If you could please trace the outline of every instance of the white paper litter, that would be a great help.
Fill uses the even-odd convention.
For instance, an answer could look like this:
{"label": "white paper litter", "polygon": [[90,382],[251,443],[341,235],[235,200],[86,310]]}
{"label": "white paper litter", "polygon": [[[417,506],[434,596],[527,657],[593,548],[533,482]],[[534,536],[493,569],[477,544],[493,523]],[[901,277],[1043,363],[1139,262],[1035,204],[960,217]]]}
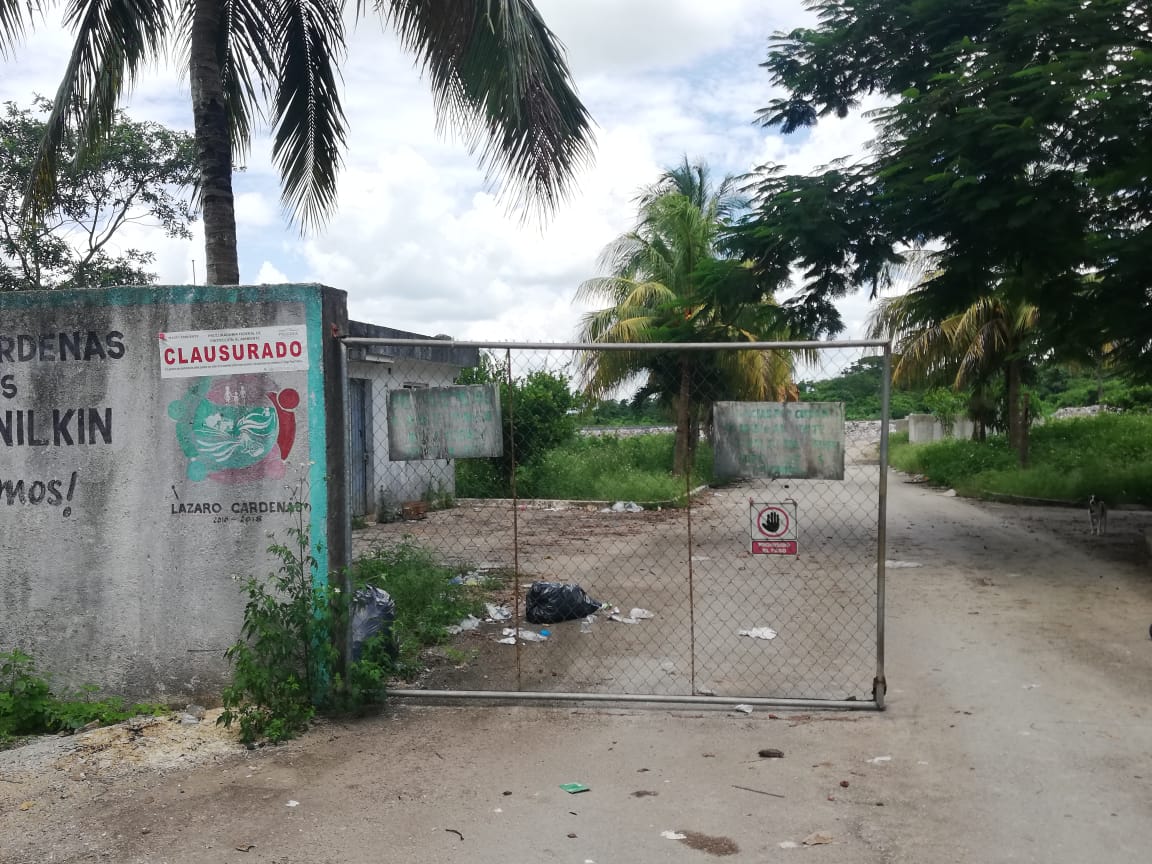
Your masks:
{"label": "white paper litter", "polygon": [[500,644],[516,645],[516,640],[513,636],[496,640]]}
{"label": "white paper litter", "polygon": [[879,756],[867,760],[868,763],[873,764],[880,764],[892,761],[892,756]]}
{"label": "white paper litter", "polygon": [[469,615],[458,624],[450,626],[446,628],[449,634],[454,635],[464,632],[473,631],[479,628],[481,621],[476,617]]}
{"label": "white paper litter", "polygon": [[789,849],[792,848],[799,848],[801,844],[799,844],[794,841],[783,841],[778,844],[779,848]]}
{"label": "white paper litter", "polygon": [[522,642],[542,642],[549,638],[535,631],[520,629],[518,634],[514,628],[504,628],[501,635],[514,639],[518,635]]}
{"label": "white paper litter", "polygon": [[759,627],[755,628],[745,629],[737,631],[740,636],[745,636],[757,639],[767,640],[771,640],[776,638],[778,634],[774,629],[767,627]]}
{"label": "white paper litter", "polygon": [[287,807],[293,808],[298,806],[299,802],[295,800],[289,800],[286,804]]}
{"label": "white paper litter", "polygon": [[494,621],[502,621],[510,619],[512,615],[511,611],[506,606],[489,603],[486,606],[487,617]]}
{"label": "white paper litter", "polygon": [[630,617],[625,617],[615,613],[614,613],[608,616],[608,620],[626,624],[634,624],[638,623],[637,619]]}
{"label": "white paper litter", "polygon": [[652,612],[642,608],[632,608],[628,617],[637,620],[653,619],[656,615]]}
{"label": "white paper litter", "polygon": [[636,513],[643,512],[643,508],[634,502],[625,502],[619,501],[614,503],[611,507],[602,508],[600,512],[624,513]]}
{"label": "white paper litter", "polygon": [[743,704],[738,704],[733,707],[733,710],[741,713],[748,714],[752,714],[754,709],[752,705],[741,703]]}
{"label": "white paper litter", "polygon": [[661,837],[671,840],[682,840],[686,838],[686,835],[673,831],[666,831],[661,831]]}

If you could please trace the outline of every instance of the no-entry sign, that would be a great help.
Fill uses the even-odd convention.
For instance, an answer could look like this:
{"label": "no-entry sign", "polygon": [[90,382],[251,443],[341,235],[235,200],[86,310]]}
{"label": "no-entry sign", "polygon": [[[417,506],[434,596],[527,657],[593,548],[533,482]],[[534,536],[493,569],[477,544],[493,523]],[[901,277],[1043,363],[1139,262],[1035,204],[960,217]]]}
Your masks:
{"label": "no-entry sign", "polygon": [[752,554],[781,555],[798,555],[796,504],[794,501],[776,502],[758,502],[750,501],[750,541]]}

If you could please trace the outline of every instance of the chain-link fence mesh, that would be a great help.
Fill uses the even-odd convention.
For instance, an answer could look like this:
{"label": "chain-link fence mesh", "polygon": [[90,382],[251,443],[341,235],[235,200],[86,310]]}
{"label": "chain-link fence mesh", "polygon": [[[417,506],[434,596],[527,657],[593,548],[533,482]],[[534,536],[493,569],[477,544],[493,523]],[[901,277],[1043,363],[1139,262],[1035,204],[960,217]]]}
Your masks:
{"label": "chain-link fence mesh", "polygon": [[882,653],[882,436],[887,420],[846,420],[836,379],[849,368],[873,370],[875,417],[887,406],[884,356],[876,346],[830,344],[803,349],[750,350],[718,345],[703,351],[670,345],[627,351],[348,340],[350,480],[354,556],[396,599],[403,673],[413,687],[436,690],[873,701]]}

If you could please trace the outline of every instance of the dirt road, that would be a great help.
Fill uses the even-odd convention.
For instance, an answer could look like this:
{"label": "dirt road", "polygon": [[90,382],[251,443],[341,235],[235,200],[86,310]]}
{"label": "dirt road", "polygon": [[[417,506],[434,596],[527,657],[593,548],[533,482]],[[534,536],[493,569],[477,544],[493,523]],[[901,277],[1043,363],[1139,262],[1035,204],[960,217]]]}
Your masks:
{"label": "dirt road", "polygon": [[[1090,538],[1079,513],[974,504],[893,479],[890,516],[891,559],[921,566],[895,568],[889,573],[888,706],[883,714],[827,714],[635,711],[498,707],[454,708],[395,705],[385,716],[347,725],[324,724],[299,742],[253,752],[204,745],[206,763],[181,770],[178,759],[129,771],[92,751],[84,764],[44,744],[42,756],[0,753],[0,860],[7,864],[94,861],[205,864],[212,862],[307,864],[397,861],[484,864],[697,861],[728,852],[732,861],[921,862],[1145,862],[1152,844],[1152,640],[1152,580],[1139,531],[1150,523],[1147,514],[1114,513],[1109,537]],[[591,791],[569,796],[558,787],[569,780],[587,784]],[[761,748],[780,748],[784,758],[759,759]]]}

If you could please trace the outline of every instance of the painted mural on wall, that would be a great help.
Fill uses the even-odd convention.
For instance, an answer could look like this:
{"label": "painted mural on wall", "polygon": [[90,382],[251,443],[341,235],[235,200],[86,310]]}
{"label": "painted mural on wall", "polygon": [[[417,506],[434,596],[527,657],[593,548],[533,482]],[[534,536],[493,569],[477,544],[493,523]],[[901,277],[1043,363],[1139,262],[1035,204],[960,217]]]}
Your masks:
{"label": "painted mural on wall", "polygon": [[275,479],[285,476],[285,466],[295,442],[296,428],[295,410],[300,404],[299,392],[293,388],[279,388],[269,375],[257,374],[196,379],[185,395],[169,404],[167,412],[176,425],[175,433],[182,451],[188,459],[187,478],[196,482],[208,480],[228,485],[263,479]]}

